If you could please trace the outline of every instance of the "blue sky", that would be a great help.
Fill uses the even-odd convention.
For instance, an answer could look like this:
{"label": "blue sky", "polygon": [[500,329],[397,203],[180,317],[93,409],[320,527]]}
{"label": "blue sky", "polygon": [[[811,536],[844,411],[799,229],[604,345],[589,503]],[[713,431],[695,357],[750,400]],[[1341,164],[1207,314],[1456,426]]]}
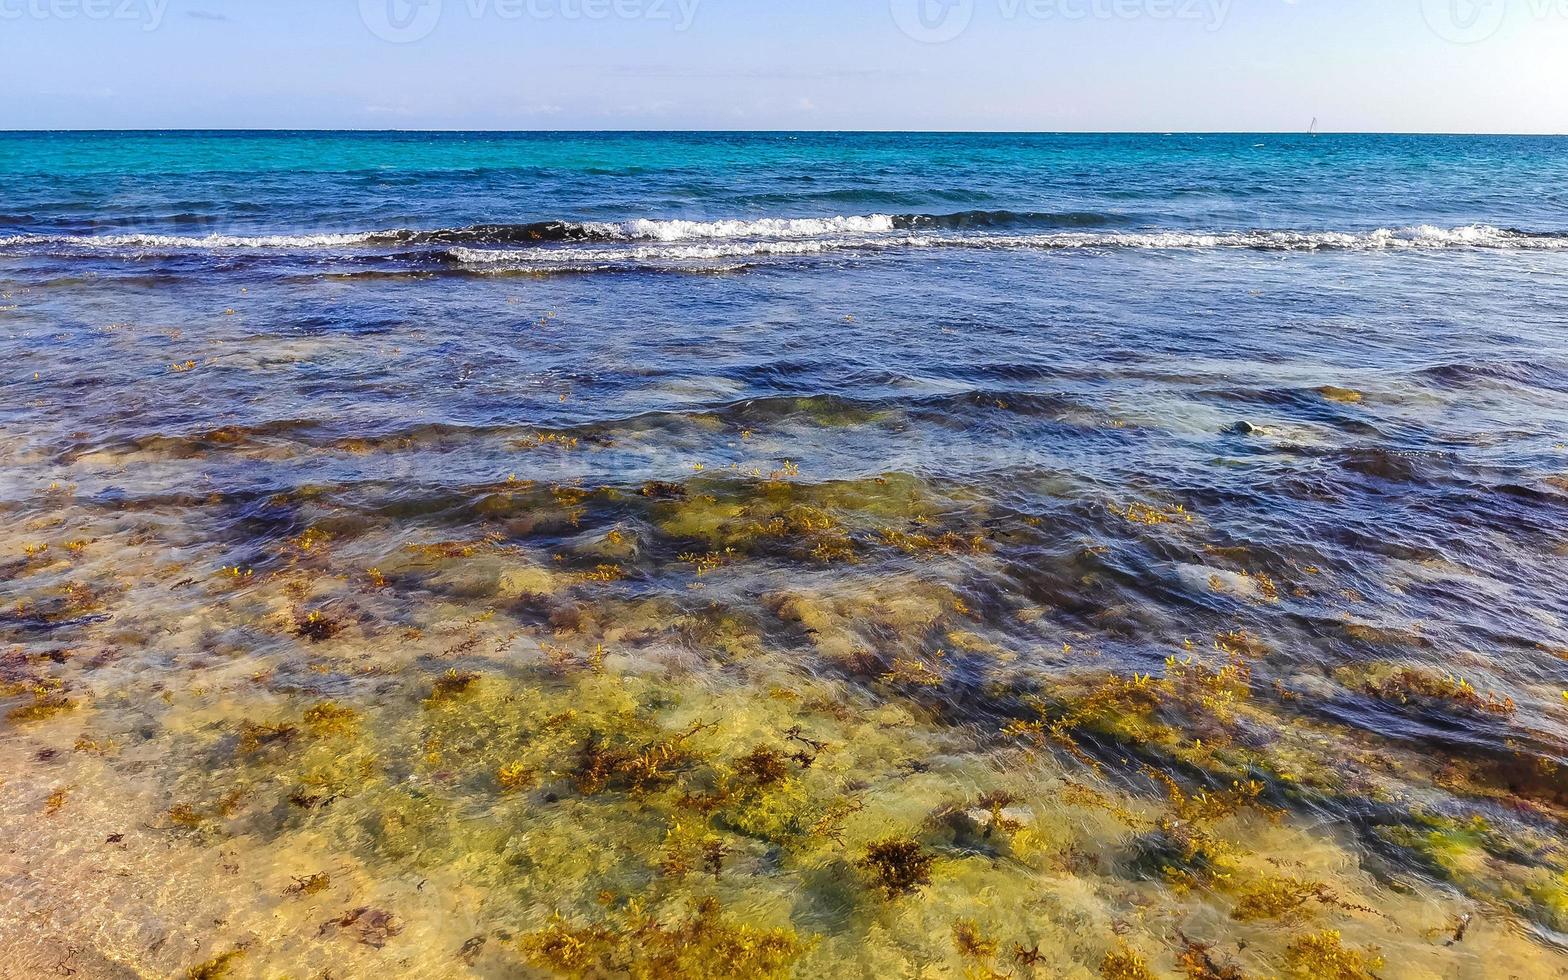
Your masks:
{"label": "blue sky", "polygon": [[1316,116],[1327,131],[1568,132],[1568,0],[475,0],[0,0],[0,128],[305,128],[574,129],[1301,130]]}

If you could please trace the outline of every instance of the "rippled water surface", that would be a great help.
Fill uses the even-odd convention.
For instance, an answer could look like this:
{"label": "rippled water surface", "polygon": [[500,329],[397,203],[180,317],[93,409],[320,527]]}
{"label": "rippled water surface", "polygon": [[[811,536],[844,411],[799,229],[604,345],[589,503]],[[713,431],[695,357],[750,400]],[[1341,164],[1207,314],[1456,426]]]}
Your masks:
{"label": "rippled water surface", "polygon": [[0,974],[107,976],[511,976],[1526,977],[1568,975],[1568,353],[1568,140],[1479,138],[88,134],[0,136],[0,774]]}

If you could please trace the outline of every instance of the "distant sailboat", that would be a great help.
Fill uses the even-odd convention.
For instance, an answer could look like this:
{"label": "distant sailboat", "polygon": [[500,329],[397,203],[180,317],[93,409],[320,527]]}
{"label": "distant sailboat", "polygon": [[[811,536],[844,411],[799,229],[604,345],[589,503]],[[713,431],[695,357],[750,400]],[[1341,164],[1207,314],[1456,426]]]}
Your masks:
{"label": "distant sailboat", "polygon": [[1311,124],[1309,131],[1312,138],[1316,138],[1318,134],[1318,127],[1319,121],[1317,117],[1314,117]]}

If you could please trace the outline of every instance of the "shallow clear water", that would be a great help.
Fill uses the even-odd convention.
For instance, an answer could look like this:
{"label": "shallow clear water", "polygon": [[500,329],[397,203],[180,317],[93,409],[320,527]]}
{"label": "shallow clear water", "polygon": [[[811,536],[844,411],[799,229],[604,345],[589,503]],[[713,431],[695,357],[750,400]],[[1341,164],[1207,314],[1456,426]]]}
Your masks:
{"label": "shallow clear water", "polygon": [[32,970],[67,962],[91,975],[174,975],[201,966],[247,975],[847,974],[1165,975],[1557,975],[1568,968],[1568,853],[1561,844],[1568,757],[1568,355],[1568,140],[1378,137],[85,134],[0,136],[0,507],[4,582],[0,818],[15,845],[0,865],[0,949]]}

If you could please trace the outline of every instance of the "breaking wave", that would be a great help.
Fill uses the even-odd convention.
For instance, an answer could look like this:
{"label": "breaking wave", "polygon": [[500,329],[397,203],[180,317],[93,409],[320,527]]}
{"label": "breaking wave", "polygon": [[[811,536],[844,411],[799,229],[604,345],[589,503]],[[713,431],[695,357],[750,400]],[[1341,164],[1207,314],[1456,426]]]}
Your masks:
{"label": "breaking wave", "polygon": [[0,252],[64,256],[169,255],[233,252],[373,259],[485,269],[521,268],[549,269],[734,260],[922,248],[1054,250],[1212,250],[1235,249],[1290,252],[1471,249],[1568,250],[1568,235],[1558,232],[1532,232],[1478,224],[1449,228],[1426,225],[1358,231],[1242,230],[1197,231],[1130,228],[1129,216],[1094,212],[1056,213],[997,211],[970,211],[941,215],[921,214],[706,220],[639,218],[616,222],[545,221],[522,224],[487,224],[448,229],[253,236],[218,234],[195,236],[150,234],[68,235],[22,234],[0,237]]}

